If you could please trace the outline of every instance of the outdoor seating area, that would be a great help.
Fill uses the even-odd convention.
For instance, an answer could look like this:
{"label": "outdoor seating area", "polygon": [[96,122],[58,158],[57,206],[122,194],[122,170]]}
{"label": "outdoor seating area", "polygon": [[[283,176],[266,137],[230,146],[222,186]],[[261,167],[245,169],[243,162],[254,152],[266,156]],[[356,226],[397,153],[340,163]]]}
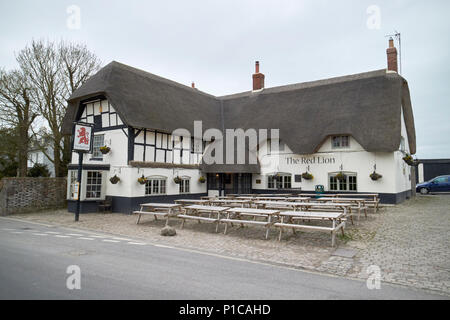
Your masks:
{"label": "outdoor seating area", "polygon": [[283,231],[291,229],[295,235],[296,230],[305,230],[326,232],[331,234],[331,244],[334,248],[336,241],[336,233],[341,232],[344,236],[347,219],[354,225],[353,215],[357,214],[359,223],[362,211],[367,220],[368,207],[372,208],[375,214],[379,208],[379,194],[327,194],[319,195],[309,194],[272,195],[250,194],[240,195],[234,194],[229,196],[211,197],[203,197],[199,199],[183,199],[175,200],[175,204],[165,203],[147,203],[141,204],[140,210],[132,212],[138,215],[137,222],[138,225],[142,215],[152,215],[156,221],[158,217],[166,219],[166,227],[170,218],[181,220],[181,230],[185,227],[186,221],[195,221],[199,223],[212,223],[216,225],[215,230],[217,234],[222,224],[224,228],[225,235],[230,227],[239,226],[265,227],[265,240],[269,238],[269,228],[275,228],[279,230],[278,241],[281,241]]}

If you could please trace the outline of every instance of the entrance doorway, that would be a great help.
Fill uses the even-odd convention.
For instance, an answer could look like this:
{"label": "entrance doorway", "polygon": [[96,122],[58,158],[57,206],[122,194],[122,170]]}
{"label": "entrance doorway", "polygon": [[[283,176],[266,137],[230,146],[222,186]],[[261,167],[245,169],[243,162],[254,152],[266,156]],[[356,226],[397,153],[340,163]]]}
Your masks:
{"label": "entrance doorway", "polygon": [[233,194],[248,194],[252,192],[252,173],[207,173],[208,181],[207,179],[208,184],[207,186],[208,190],[218,190],[220,195]]}

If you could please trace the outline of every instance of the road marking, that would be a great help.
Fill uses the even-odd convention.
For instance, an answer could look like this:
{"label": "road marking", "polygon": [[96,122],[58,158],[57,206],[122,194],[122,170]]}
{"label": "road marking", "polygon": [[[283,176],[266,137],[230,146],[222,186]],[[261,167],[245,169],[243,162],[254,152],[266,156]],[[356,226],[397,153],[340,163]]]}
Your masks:
{"label": "road marking", "polygon": [[175,249],[175,247],[168,246],[164,245],[156,244],[152,244],[157,247],[166,248]]}
{"label": "road marking", "polygon": [[48,234],[42,233],[33,233],[33,235],[42,236],[48,236]]}
{"label": "road marking", "polygon": [[124,238],[114,237],[112,239],[116,240],[129,241],[133,241],[130,239]]}
{"label": "road marking", "polygon": [[10,233],[14,234],[21,234],[24,232],[17,231],[15,231]]}
{"label": "road marking", "polygon": [[108,242],[117,243],[121,241],[106,239],[101,240],[104,242]]}
{"label": "road marking", "polygon": [[62,238],[72,238],[70,236],[64,235],[55,235],[55,237]]}
{"label": "road marking", "polygon": [[128,244],[139,245],[146,245],[146,243],[134,242],[128,242]]}
{"label": "road marking", "polygon": [[106,236],[93,235],[89,237],[98,238],[106,238]]}
{"label": "road marking", "polygon": [[3,228],[1,229],[7,231],[13,231],[17,229]]}
{"label": "road marking", "polygon": [[86,240],[95,240],[93,238],[81,237],[77,239]]}
{"label": "road marking", "polygon": [[56,232],[48,231],[45,233],[52,234],[60,234],[60,232]]}
{"label": "road marking", "polygon": [[73,236],[83,236],[83,234],[79,234],[71,233],[66,235]]}

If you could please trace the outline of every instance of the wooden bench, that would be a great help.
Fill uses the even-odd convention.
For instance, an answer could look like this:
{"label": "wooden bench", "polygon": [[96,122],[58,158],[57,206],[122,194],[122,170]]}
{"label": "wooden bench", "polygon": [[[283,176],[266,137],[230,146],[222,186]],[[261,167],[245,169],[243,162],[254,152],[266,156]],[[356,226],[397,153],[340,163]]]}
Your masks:
{"label": "wooden bench", "polygon": [[[304,212],[296,211],[292,211],[290,212],[280,212],[281,222],[275,223],[274,226],[280,229],[279,237],[279,241],[281,241],[282,232],[284,228],[292,228],[295,234],[295,229],[300,229],[318,231],[330,232],[331,234],[332,246],[335,247],[335,237],[337,232],[340,230],[344,236],[345,221],[344,220],[345,216],[344,212],[314,212],[308,211]],[[310,225],[300,224],[291,222],[299,220],[328,220],[332,221],[332,226],[330,227]]]}
{"label": "wooden bench", "polygon": [[[277,216],[279,214],[279,210],[273,210],[250,208],[232,208],[227,210],[227,218],[221,219],[220,223],[221,222],[225,223],[225,227],[224,234],[226,234],[229,222],[233,227],[233,223],[244,225],[255,225],[264,226],[266,229],[266,233],[265,237],[267,240],[270,227],[272,226],[274,222],[272,219],[273,216]],[[249,216],[254,218],[254,220],[244,220],[240,218],[244,216]],[[256,218],[263,218],[267,221],[257,221]]]}
{"label": "wooden bench", "polygon": [[[156,221],[158,216],[166,218],[166,227],[168,224],[170,216],[175,215],[177,210],[181,209],[181,204],[159,203],[145,203],[140,205],[141,207],[139,211],[133,211],[134,214],[138,214],[138,218],[136,224],[139,224],[142,215],[152,215]],[[149,209],[149,211],[145,211],[144,209]]]}
{"label": "wooden bench", "polygon": [[[183,229],[186,220],[196,220],[199,224],[201,221],[213,223],[216,223],[216,232],[218,232],[219,224],[221,217],[221,213],[231,208],[227,207],[209,206],[197,205],[191,205],[184,207],[186,213],[177,215],[178,218],[182,219],[181,229]],[[217,218],[210,217],[212,213],[217,213]],[[205,213],[209,215],[208,217],[201,216]]]}

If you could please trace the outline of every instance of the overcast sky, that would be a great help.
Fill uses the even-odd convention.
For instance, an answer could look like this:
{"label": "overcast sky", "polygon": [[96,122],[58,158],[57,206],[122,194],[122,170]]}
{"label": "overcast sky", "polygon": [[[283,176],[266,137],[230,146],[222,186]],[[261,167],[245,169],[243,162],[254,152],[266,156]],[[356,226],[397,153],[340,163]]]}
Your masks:
{"label": "overcast sky", "polygon": [[133,66],[187,85],[194,81],[200,90],[217,96],[250,90],[255,59],[260,61],[261,72],[265,74],[265,86],[270,87],[314,80],[386,68],[387,35],[397,31],[401,32],[402,48],[402,74],[409,82],[414,113],[417,139],[417,157],[422,158],[450,158],[450,63],[449,59],[450,37],[450,1],[409,1],[405,0],[373,1],[261,1],[211,1],[160,1],[139,1],[135,0],[117,1],[56,1],[0,0],[0,66],[10,69],[16,67],[15,54],[33,39],[68,40],[86,43],[89,49],[96,53],[105,65],[114,60]]}

